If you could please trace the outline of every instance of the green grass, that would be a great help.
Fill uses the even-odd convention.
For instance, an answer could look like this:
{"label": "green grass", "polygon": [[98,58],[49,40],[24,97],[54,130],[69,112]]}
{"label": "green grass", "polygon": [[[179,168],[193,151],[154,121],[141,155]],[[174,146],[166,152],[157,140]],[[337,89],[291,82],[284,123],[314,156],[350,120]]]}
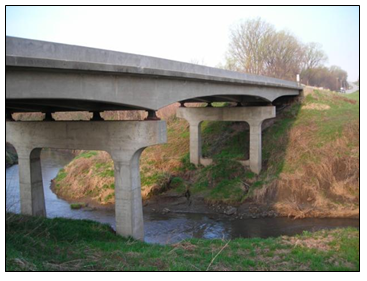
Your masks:
{"label": "green grass", "polygon": [[184,180],[180,177],[174,177],[171,181],[171,188],[172,188],[179,194],[183,194],[186,190],[186,185]]}
{"label": "green grass", "polygon": [[241,188],[241,184],[242,184],[241,180],[237,177],[235,178],[230,180],[226,179],[221,180],[220,183],[215,186],[211,191],[207,199],[207,200],[211,201],[215,201],[222,202],[230,204],[237,203],[239,203],[245,199],[246,194]]}
{"label": "green grass", "polygon": [[114,171],[113,167],[111,168],[112,167],[108,168],[107,168],[98,173],[98,177],[99,176],[103,178],[110,178],[112,177],[113,179],[114,175]]}
{"label": "green grass", "polygon": [[[358,149],[359,144],[357,136],[356,121],[359,117],[359,91],[348,96],[325,91],[323,92],[315,91],[304,98],[303,102],[295,102],[277,114],[273,124],[262,132],[262,170],[259,176],[250,171],[249,167],[244,167],[236,160],[244,160],[249,158],[249,135],[248,126],[242,122],[221,122],[205,121],[201,122],[203,158],[213,158],[213,163],[207,167],[201,166],[197,167],[190,163],[189,144],[189,124],[177,118],[170,119],[168,123],[168,143],[163,146],[146,149],[141,159],[141,185],[145,194],[155,195],[170,188],[176,189],[178,193],[184,192],[189,187],[193,194],[199,195],[209,202],[214,202],[232,204],[240,204],[260,193],[260,189],[264,187],[275,186],[282,176],[286,179],[296,172],[303,175],[297,184],[301,186],[307,179],[306,169],[320,165],[327,155],[333,155],[340,158],[340,162],[344,162],[352,157],[358,157]],[[101,186],[103,190],[104,180],[110,185],[114,175],[113,161],[100,163],[95,151],[81,153],[77,158],[91,158],[93,165],[93,175],[101,179]],[[349,126],[354,130],[346,145],[334,153],[330,147],[333,143],[337,144]],[[70,178],[81,178],[80,187],[87,185],[87,179],[81,174]],[[268,199],[274,204],[285,198],[276,197]],[[58,176],[59,182],[67,176],[62,170]],[[338,159],[331,159],[330,164],[332,166]],[[218,103],[213,106],[226,106],[226,104]],[[320,110],[314,104],[327,109]],[[64,180],[63,185],[68,188],[67,184]],[[175,182],[179,178],[183,182]],[[294,191],[300,193],[301,188]],[[269,192],[263,196],[271,196]],[[320,194],[325,191],[317,190]],[[313,179],[315,175],[307,177]],[[290,140],[293,134],[294,140]],[[84,172],[90,172],[89,168]],[[155,190],[151,194],[149,190]]]}
{"label": "green grass", "polygon": [[67,172],[63,169],[61,169],[58,173],[56,178],[55,180],[57,183],[65,179],[67,175]]}
{"label": "green grass", "polygon": [[142,173],[141,178],[141,184],[142,186],[149,185],[158,184],[162,184],[166,181],[167,177],[167,174],[162,172],[156,172],[150,175],[146,175],[145,173]]}
{"label": "green grass", "polygon": [[[335,93],[336,94],[330,94],[330,98],[317,91],[313,96],[309,95],[306,100],[306,105],[311,103],[322,104],[331,107],[327,110],[304,110],[300,113],[298,122],[314,122],[317,126],[318,131],[316,135],[317,137],[314,141],[318,146],[327,144],[339,137],[341,137],[344,126],[351,120],[359,117],[359,92],[357,92],[347,96]],[[346,100],[352,100],[349,102]]]}
{"label": "green grass", "polygon": [[13,154],[10,152],[6,151],[6,165],[10,166],[13,165],[17,163],[17,156]]}
{"label": "green grass", "polygon": [[347,94],[349,95],[347,96],[350,100],[351,99],[359,101],[359,91],[357,91],[351,94]]}
{"label": "green grass", "polygon": [[72,203],[71,205],[70,203],[70,208],[76,210],[87,207],[87,204],[83,203]]}
{"label": "green grass", "polygon": [[[246,168],[235,164],[238,159],[248,159],[249,143],[249,132],[234,122],[202,122],[203,156],[214,159],[213,164],[207,167],[199,168],[196,173],[196,181],[192,188],[194,193],[200,193],[209,201],[220,201],[233,204],[240,203],[252,196],[254,190],[265,186],[278,178],[281,173],[293,173],[301,170],[309,163],[317,164],[323,155],[310,153],[306,150],[300,151],[296,158],[285,160],[287,149],[294,144],[289,142],[289,133],[294,129],[301,131],[305,128],[312,128],[312,130],[304,133],[307,138],[312,133],[311,141],[309,147],[321,148],[342,137],[346,126],[359,118],[359,91],[348,96],[335,93],[323,93],[316,91],[312,94],[307,96],[302,103],[295,103],[288,107],[279,114],[274,124],[263,131],[263,169],[259,176],[252,173]],[[326,106],[327,110],[306,109],[307,106],[316,104]],[[248,194],[244,195],[243,190],[240,185],[242,181],[251,186]],[[350,141],[350,150],[359,145]]]}
{"label": "green grass", "polygon": [[86,151],[82,153],[75,157],[74,160],[77,159],[81,158],[85,158],[87,159],[97,155],[98,153],[98,151]]}
{"label": "green grass", "polygon": [[190,156],[189,152],[185,154],[184,155],[181,159],[181,163],[182,165],[177,170],[180,172],[191,171],[196,170],[196,166],[194,164],[190,163]]}
{"label": "green grass", "polygon": [[294,237],[235,239],[230,241],[194,239],[184,241],[178,244],[165,246],[149,244],[117,236],[109,226],[86,220],[54,219],[48,219],[6,214],[6,271],[207,271],[252,271],[256,270],[265,271],[359,271],[359,231],[352,228],[312,233],[308,232]]}
{"label": "green grass", "polygon": [[18,162],[18,158],[17,153],[15,149],[15,148],[10,145],[6,144],[6,166],[11,166],[17,163]]}

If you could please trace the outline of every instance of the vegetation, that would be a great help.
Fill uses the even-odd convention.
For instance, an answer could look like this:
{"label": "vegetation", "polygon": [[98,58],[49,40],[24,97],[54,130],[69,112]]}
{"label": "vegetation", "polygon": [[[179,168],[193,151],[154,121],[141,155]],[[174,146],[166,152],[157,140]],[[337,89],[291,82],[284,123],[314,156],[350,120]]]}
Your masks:
{"label": "vegetation", "polygon": [[78,209],[84,208],[88,206],[87,205],[86,203],[72,203],[71,205],[70,203],[70,208],[75,210]]}
{"label": "vegetation", "polygon": [[8,167],[13,165],[17,163],[18,161],[17,154],[15,150],[11,145],[6,143],[6,166]]}
{"label": "vegetation", "polygon": [[253,197],[259,202],[274,203],[273,207],[281,213],[299,217],[310,216],[358,216],[359,212],[359,96],[358,92],[349,97],[330,92],[313,91],[306,96],[302,104],[294,104],[283,112],[281,120],[269,128],[269,132],[264,134],[264,160],[267,164],[267,168],[258,179],[260,188],[253,189]]}
{"label": "vegetation", "polygon": [[[170,189],[180,195],[190,188],[192,196],[204,197],[205,202],[236,205],[253,202],[271,207],[280,215],[299,217],[328,216],[340,217],[347,216],[357,217],[359,213],[359,92],[346,96],[331,92],[323,92],[307,89],[304,100],[299,103],[294,103],[279,113],[273,124],[263,131],[263,169],[259,177],[236,161],[248,158],[249,137],[247,124],[234,122],[202,122],[203,150],[204,157],[213,158],[213,163],[206,167],[197,168],[189,163],[189,135],[187,122],[173,116],[167,119],[168,129],[168,144],[145,149],[141,158],[141,171],[142,195],[145,199]],[[99,152],[84,152],[60,172],[55,182],[58,195],[78,200],[87,196],[100,204],[109,204],[114,202],[114,175],[113,162],[107,153]]]}
{"label": "vegetation", "polygon": [[130,239],[125,239],[116,235],[109,226],[90,221],[63,219],[48,219],[6,214],[6,271],[207,271],[346,271],[359,271],[359,231],[352,228],[323,231],[313,233],[305,232],[301,235],[293,237],[238,239],[229,241],[217,240],[205,240],[195,239],[183,241],[177,244],[164,246],[160,245],[148,244]]}
{"label": "vegetation", "polygon": [[332,66],[328,68],[323,64],[327,61],[327,57],[319,44],[313,43],[303,44],[299,39],[289,32],[284,30],[276,31],[275,27],[260,18],[249,20],[243,22],[231,30],[231,38],[224,68],[241,72],[274,77],[288,80],[295,81],[297,74],[300,74],[302,83],[309,85],[321,87],[333,90],[339,91],[341,87],[347,88],[347,72],[336,66]]}

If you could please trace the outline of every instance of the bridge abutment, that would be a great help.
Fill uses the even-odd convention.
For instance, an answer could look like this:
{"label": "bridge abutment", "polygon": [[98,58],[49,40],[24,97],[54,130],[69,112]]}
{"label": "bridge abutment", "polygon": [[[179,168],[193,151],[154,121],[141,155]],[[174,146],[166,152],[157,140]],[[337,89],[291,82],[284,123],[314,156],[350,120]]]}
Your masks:
{"label": "bridge abutment", "polygon": [[46,210],[43,189],[40,154],[42,148],[47,148],[79,150],[98,150],[107,151],[111,156],[114,162],[115,172],[115,209],[116,229],[117,233],[123,236],[144,240],[144,230],[139,163],[141,153],[146,147],[167,142],[165,121],[98,121],[90,122],[70,121],[66,122],[62,121],[41,122],[6,122],[6,141],[12,144],[17,149],[19,160],[19,171],[21,202],[21,213],[29,215],[37,215],[46,216]]}
{"label": "bridge abutment", "polygon": [[183,107],[178,108],[177,113],[178,117],[186,119],[190,125],[190,162],[196,165],[201,164],[205,166],[211,163],[211,159],[202,158],[202,154],[201,149],[202,145],[200,125],[202,121],[238,121],[247,122],[250,127],[250,156],[248,161],[241,161],[244,165],[249,165],[252,172],[259,174],[262,166],[262,143],[261,145],[262,122],[267,119],[276,117],[275,106],[250,106],[248,107],[204,107],[206,108],[197,107],[193,108]]}

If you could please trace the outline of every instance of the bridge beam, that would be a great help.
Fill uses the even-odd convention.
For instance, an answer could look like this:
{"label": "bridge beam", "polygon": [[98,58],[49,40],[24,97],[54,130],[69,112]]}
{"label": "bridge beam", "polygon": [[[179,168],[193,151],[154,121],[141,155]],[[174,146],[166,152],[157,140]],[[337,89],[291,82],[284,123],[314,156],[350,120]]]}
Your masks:
{"label": "bridge beam", "polygon": [[177,116],[186,119],[190,125],[190,162],[196,165],[207,165],[211,163],[211,159],[206,159],[202,158],[202,153],[201,149],[202,145],[200,125],[202,121],[238,121],[247,122],[250,127],[250,153],[249,161],[242,161],[242,163],[250,166],[251,171],[257,174],[260,173],[262,165],[262,146],[261,144],[262,122],[267,119],[275,117],[276,113],[274,106],[254,106],[250,107],[207,107],[203,108],[199,107],[194,108],[180,107],[177,111]]}
{"label": "bridge beam", "polygon": [[21,212],[25,214],[46,216],[46,212],[43,189],[40,154],[42,148],[52,148],[86,150],[100,150],[107,151],[111,156],[114,162],[115,172],[115,197],[116,229],[117,233],[123,236],[143,240],[144,232],[139,161],[141,153],[146,147],[167,142],[165,121],[96,121],[92,122],[66,121],[57,122],[53,121],[42,121],[40,122],[6,122],[6,141],[12,144],[18,152],[19,160],[19,171],[21,202]]}

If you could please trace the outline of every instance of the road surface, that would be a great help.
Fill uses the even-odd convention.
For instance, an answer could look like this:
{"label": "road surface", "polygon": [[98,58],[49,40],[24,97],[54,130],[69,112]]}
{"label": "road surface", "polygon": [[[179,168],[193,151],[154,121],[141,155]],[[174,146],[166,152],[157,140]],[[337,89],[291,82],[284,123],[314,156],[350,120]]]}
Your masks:
{"label": "road surface", "polygon": [[352,88],[348,90],[346,90],[346,94],[350,94],[356,92],[358,89],[359,91],[359,86],[351,82],[349,82],[349,84]]}

